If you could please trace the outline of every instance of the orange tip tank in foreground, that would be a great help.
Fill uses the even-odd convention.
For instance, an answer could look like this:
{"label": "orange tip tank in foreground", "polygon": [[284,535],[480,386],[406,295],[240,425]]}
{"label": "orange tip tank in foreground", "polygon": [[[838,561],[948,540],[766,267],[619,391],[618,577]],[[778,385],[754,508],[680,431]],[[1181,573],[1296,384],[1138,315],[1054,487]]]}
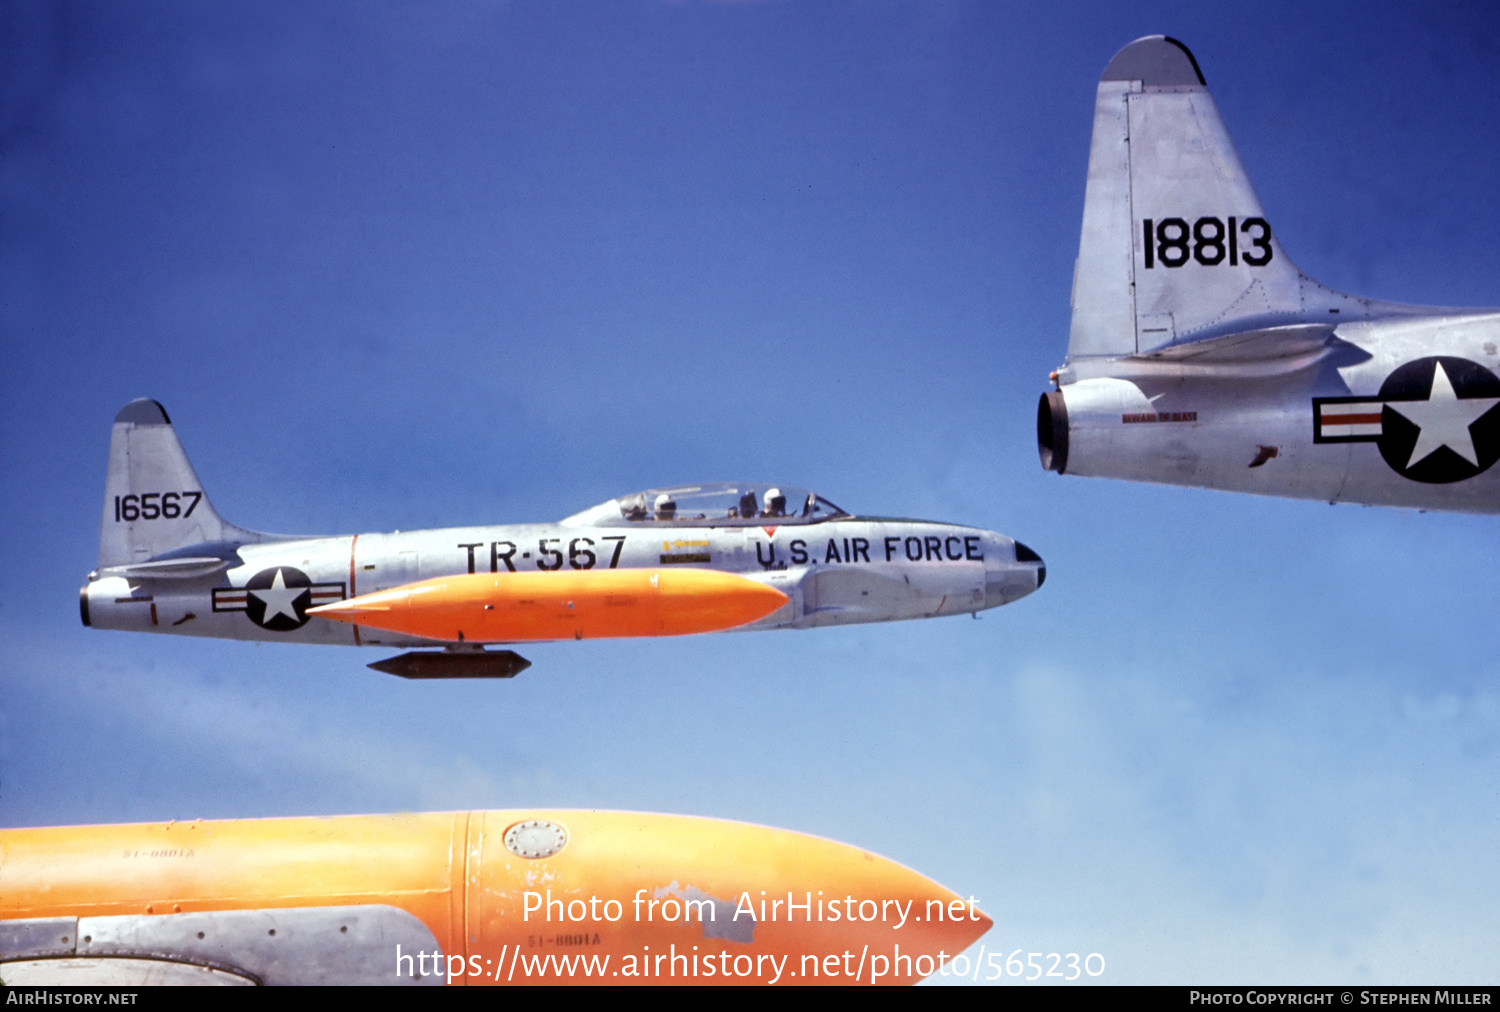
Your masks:
{"label": "orange tip tank in foreground", "polygon": [[762,619],[789,602],[787,595],[768,585],[734,573],[696,569],[621,569],[599,571],[479,574],[438,577],[307,610],[309,615],[433,639],[486,643],[679,635],[727,630]]}
{"label": "orange tip tank in foreground", "polygon": [[961,897],[906,868],[851,846],[782,830],[711,819],[613,812],[523,810],[0,830],[0,979],[12,985],[269,984],[832,984],[911,983],[938,970],[992,926],[972,897]]}

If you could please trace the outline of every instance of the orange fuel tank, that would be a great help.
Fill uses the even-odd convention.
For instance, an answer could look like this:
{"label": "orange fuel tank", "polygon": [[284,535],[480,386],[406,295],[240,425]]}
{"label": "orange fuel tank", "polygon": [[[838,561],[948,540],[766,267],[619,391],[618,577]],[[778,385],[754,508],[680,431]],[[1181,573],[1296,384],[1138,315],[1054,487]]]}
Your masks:
{"label": "orange fuel tank", "polygon": [[307,610],[310,615],[437,640],[491,643],[677,635],[728,630],[763,618],[787,603],[787,595],[763,583],[732,573],[699,569],[622,569],[610,570],[455,575],[435,578]]}
{"label": "orange fuel tank", "polygon": [[943,967],[991,926],[974,898],[957,895],[903,866],[851,846],[783,830],[702,818],[611,812],[521,810],[0,830],[0,979],[9,984],[277,983],[408,984],[830,984],[911,983]]}

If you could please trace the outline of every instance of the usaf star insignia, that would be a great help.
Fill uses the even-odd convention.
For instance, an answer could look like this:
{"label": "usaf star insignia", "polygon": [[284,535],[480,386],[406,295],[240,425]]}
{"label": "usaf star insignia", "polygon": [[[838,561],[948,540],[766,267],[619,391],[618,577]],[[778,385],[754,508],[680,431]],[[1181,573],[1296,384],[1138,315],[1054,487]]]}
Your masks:
{"label": "usaf star insignia", "polygon": [[1432,356],[1406,363],[1387,376],[1378,395],[1372,398],[1336,397],[1314,398],[1314,443],[1375,442],[1388,465],[1407,479],[1428,483],[1452,483],[1479,475],[1500,459],[1500,412],[1492,411],[1500,402],[1500,378],[1480,364],[1458,357]]}
{"label": "usaf star insignia", "polygon": [[276,632],[292,631],[306,624],[308,608],[345,599],[345,583],[313,583],[305,573],[293,567],[282,566],[257,572],[241,588],[215,588],[212,593],[212,611],[217,612],[243,611],[255,625]]}

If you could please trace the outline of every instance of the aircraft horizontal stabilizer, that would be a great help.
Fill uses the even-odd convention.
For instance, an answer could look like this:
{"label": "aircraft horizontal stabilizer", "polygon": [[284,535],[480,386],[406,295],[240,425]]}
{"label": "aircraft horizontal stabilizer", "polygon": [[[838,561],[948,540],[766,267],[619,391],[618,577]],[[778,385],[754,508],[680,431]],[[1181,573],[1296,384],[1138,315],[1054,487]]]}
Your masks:
{"label": "aircraft horizontal stabilizer", "polygon": [[1326,351],[1335,328],[1332,324],[1295,324],[1285,326],[1251,330],[1158,349],[1138,356],[1149,360],[1212,363],[1235,363],[1290,359],[1299,359]]}

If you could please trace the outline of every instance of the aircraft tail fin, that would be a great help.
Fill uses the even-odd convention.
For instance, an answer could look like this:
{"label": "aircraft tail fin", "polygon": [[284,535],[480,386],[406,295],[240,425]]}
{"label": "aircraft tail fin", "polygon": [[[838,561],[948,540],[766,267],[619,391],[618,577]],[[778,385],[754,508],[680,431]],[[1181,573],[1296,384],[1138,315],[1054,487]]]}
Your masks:
{"label": "aircraft tail fin", "polygon": [[99,568],[136,565],[178,550],[211,543],[245,544],[267,540],[265,535],[226,522],[211,505],[163,407],[152,399],[138,399],[127,404],[117,415],[113,425],[100,539]]}
{"label": "aircraft tail fin", "polygon": [[1144,353],[1172,345],[1252,329],[1369,316],[1372,303],[1327,289],[1304,276],[1282,250],[1224,127],[1195,58],[1182,43],[1164,36],[1149,36],[1124,47],[1106,67],[1098,87],[1079,254],[1075,269],[1069,359]]}

